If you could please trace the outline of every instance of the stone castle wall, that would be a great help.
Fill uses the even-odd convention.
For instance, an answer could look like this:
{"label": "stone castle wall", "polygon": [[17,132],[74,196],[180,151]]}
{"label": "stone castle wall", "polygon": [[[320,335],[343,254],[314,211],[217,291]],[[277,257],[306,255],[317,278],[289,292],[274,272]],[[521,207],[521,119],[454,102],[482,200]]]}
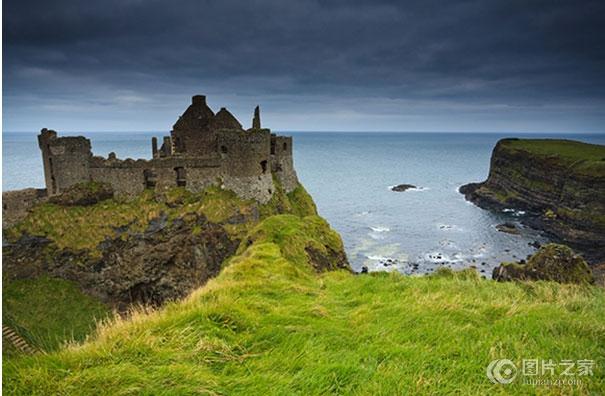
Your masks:
{"label": "stone castle wall", "polygon": [[32,207],[47,200],[48,197],[46,189],[41,189],[30,188],[26,189],[2,192],[2,224],[3,228],[9,227],[15,224],[24,218]]}
{"label": "stone castle wall", "polygon": [[39,146],[42,152],[47,190],[50,195],[56,194],[66,189],[70,186],[89,179],[89,164],[92,157],[91,146],[90,141],[83,137],[67,137],[57,138],[56,132],[43,129],[38,138],[39,142]]}
{"label": "stone castle wall", "polygon": [[288,193],[299,185],[292,161],[292,138],[276,136],[268,129],[260,128],[259,108],[255,110],[255,128],[244,130],[232,114],[223,107],[216,115],[206,104],[205,97],[198,95],[193,97],[192,103],[176,123],[170,138],[164,138],[163,149],[157,150],[157,138],[152,140],[152,160],[117,159],[112,152],[107,158],[92,155],[90,141],[84,137],[58,137],[55,131],[43,129],[38,139],[43,158],[48,196],[58,194],[75,184],[90,181],[102,182],[111,185],[116,195],[133,196],[149,189],[160,191],[179,186],[194,192],[200,191],[211,185],[220,185],[235,192],[243,198],[267,202],[275,190],[272,174],[278,178]]}
{"label": "stone castle wall", "polygon": [[273,134],[272,139],[270,152],[271,154],[271,171],[277,176],[285,190],[289,192],[295,189],[298,184],[298,179],[294,168],[292,148],[292,137],[277,136]]}

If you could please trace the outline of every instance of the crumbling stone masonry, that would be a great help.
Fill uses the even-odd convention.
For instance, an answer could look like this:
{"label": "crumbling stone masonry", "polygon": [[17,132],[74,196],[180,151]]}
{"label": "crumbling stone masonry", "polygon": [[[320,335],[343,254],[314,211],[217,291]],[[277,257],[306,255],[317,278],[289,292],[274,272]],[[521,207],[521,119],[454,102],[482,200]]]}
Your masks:
{"label": "crumbling stone masonry", "polygon": [[207,105],[205,96],[197,95],[192,97],[192,103],[174,125],[170,136],[164,137],[160,149],[156,138],[152,138],[152,160],[117,159],[113,152],[106,158],[92,155],[90,141],[84,137],[59,137],[55,131],[43,129],[38,137],[43,159],[47,195],[55,195],[80,182],[96,181],[110,184],[117,195],[130,196],[135,195],[147,189],[162,190],[180,185],[191,191],[197,192],[211,185],[217,185],[232,190],[244,199],[254,199],[262,203],[267,202],[275,190],[272,174],[276,176],[287,192],[292,191],[298,183],[292,160],[292,137],[275,136],[269,129],[261,128],[259,107],[255,109],[252,128],[244,130],[238,120],[224,107],[215,114]]}

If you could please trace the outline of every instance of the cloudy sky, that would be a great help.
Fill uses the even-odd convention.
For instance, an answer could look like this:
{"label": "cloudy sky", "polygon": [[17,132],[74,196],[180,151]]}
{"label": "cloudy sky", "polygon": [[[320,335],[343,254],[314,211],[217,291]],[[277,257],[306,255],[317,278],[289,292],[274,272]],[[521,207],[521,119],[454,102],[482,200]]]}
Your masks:
{"label": "cloudy sky", "polygon": [[245,126],[249,124],[254,104],[261,104],[264,126],[279,130],[398,131],[492,131],[605,132],[605,5],[604,1],[478,0],[473,1],[281,0],[214,1],[204,0],[115,0],[93,1],[67,0],[4,0],[3,11],[3,128],[7,131],[36,131],[45,126],[62,131],[168,131],[195,93],[207,94],[211,108],[229,107]]}

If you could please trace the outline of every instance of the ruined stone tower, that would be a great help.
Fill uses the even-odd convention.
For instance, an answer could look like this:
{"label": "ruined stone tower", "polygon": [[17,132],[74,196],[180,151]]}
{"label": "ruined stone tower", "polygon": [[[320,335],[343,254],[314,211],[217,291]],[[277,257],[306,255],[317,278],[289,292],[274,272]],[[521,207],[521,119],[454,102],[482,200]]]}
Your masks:
{"label": "ruined stone tower", "polygon": [[50,195],[58,194],[76,183],[85,182],[90,180],[89,166],[92,155],[90,141],[83,137],[66,137],[58,138],[55,131],[44,128],[38,137],[38,141],[42,154],[47,192]]}
{"label": "ruined stone tower", "polygon": [[192,97],[192,103],[180,117],[174,125],[171,133],[173,149],[175,153],[187,154],[197,156],[202,155],[208,155],[212,153],[216,146],[216,136],[215,132],[211,127],[211,123],[214,117],[214,112],[206,105],[206,97],[202,95],[196,95]]}
{"label": "ruined stone tower", "polygon": [[261,129],[260,112],[260,107],[257,105],[254,111],[254,115],[252,125],[252,129]]}

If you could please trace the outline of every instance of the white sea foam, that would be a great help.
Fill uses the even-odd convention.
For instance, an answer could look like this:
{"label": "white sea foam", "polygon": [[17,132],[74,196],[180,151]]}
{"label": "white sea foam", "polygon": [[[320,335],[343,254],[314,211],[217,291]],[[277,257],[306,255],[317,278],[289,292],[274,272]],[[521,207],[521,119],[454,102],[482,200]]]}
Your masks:
{"label": "white sea foam", "polygon": [[443,253],[437,252],[429,252],[424,255],[424,260],[434,263],[455,263],[463,261],[463,257],[458,253],[456,253],[452,256]]}
{"label": "white sea foam", "polygon": [[356,215],[354,216],[366,216],[370,214],[370,211],[363,211],[359,213],[354,214]]}
{"label": "white sea foam", "polygon": [[378,255],[367,255],[369,256],[365,256],[370,260],[379,261],[385,261],[389,259],[389,258],[384,256]]}
{"label": "white sea foam", "polygon": [[390,230],[390,228],[381,226],[375,226],[377,227],[370,226],[369,228],[374,232],[380,233],[389,232]]}
{"label": "white sea foam", "polygon": [[445,231],[461,231],[464,230],[460,227],[456,225],[448,224],[444,224],[440,223],[442,224],[437,224],[437,226],[440,230]]}
{"label": "white sea foam", "polygon": [[411,188],[406,191],[412,191],[421,192],[430,190],[430,188],[426,187],[418,187],[414,188]]}
{"label": "white sea foam", "polygon": [[511,208],[506,208],[502,210],[502,212],[507,213],[512,213],[513,215],[514,216],[519,217],[517,216],[522,216],[526,214],[526,211],[513,209]]}

